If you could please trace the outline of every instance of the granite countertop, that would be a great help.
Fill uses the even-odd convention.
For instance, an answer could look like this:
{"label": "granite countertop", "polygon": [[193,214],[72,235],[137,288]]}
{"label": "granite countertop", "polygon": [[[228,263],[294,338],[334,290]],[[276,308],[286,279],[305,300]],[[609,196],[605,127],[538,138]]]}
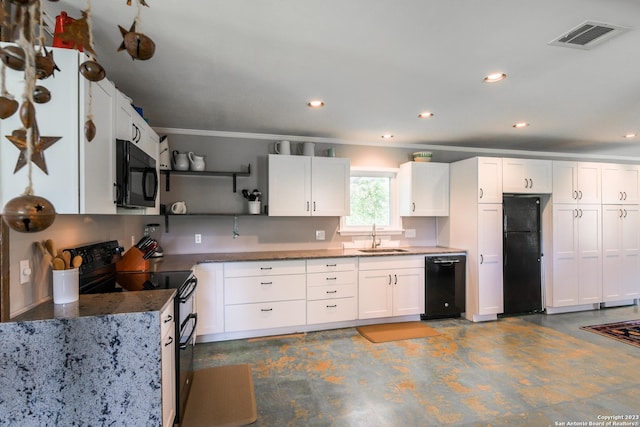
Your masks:
{"label": "granite countertop", "polygon": [[405,252],[388,252],[366,253],[356,249],[334,249],[300,250],[245,252],[209,253],[189,254],[168,254],[163,257],[151,259],[150,270],[155,271],[174,271],[187,270],[200,263],[221,262],[264,261],[323,258],[346,257],[364,257],[416,255],[464,253],[467,251],[454,248],[435,246],[388,248],[392,249],[401,249]]}
{"label": "granite countertop", "polygon": [[24,313],[12,318],[10,322],[20,322],[98,316],[136,313],[143,312],[162,311],[168,303],[172,302],[176,291],[175,289],[161,289],[163,290],[108,293],[104,294],[94,294],[80,295],[78,301],[64,304],[54,304],[52,300],[43,303]]}

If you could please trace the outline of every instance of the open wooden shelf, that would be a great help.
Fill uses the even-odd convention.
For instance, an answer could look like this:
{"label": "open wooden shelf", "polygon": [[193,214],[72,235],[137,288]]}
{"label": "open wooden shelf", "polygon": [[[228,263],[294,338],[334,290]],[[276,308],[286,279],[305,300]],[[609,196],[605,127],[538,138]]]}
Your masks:
{"label": "open wooden shelf", "polygon": [[211,177],[233,177],[233,193],[237,192],[237,184],[236,179],[240,176],[250,176],[251,172],[251,167],[250,163],[245,171],[190,171],[168,170],[160,170],[161,174],[165,175],[165,187],[166,191],[170,191],[170,180],[172,175],[188,176]]}

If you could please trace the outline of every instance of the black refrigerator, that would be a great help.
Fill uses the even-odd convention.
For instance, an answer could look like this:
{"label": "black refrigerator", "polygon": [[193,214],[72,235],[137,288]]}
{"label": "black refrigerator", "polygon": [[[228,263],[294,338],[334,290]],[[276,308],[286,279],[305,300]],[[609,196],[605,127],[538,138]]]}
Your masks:
{"label": "black refrigerator", "polygon": [[503,275],[504,315],[535,312],[542,310],[541,262],[540,198],[534,197],[509,196],[505,195],[503,199]]}

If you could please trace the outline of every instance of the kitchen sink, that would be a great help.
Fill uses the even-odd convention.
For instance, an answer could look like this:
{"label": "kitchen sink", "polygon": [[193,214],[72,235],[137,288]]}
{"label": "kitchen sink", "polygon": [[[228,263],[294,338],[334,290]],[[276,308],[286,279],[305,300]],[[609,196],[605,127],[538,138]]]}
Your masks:
{"label": "kitchen sink", "polygon": [[408,252],[408,250],[396,248],[391,248],[377,247],[379,248],[359,249],[358,250],[359,252],[368,253],[395,253]]}

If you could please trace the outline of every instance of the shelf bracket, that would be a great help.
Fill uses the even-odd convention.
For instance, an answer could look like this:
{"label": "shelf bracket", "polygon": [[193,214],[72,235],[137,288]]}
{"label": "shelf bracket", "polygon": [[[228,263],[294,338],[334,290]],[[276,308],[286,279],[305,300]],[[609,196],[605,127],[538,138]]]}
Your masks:
{"label": "shelf bracket", "polygon": [[235,173],[232,174],[233,182],[233,193],[236,193],[237,191],[237,174]]}
{"label": "shelf bracket", "polygon": [[168,233],[169,231],[169,216],[166,212],[164,215],[165,223],[165,233]]}
{"label": "shelf bracket", "polygon": [[170,171],[167,170],[165,173],[165,191],[169,192],[170,190]]}

